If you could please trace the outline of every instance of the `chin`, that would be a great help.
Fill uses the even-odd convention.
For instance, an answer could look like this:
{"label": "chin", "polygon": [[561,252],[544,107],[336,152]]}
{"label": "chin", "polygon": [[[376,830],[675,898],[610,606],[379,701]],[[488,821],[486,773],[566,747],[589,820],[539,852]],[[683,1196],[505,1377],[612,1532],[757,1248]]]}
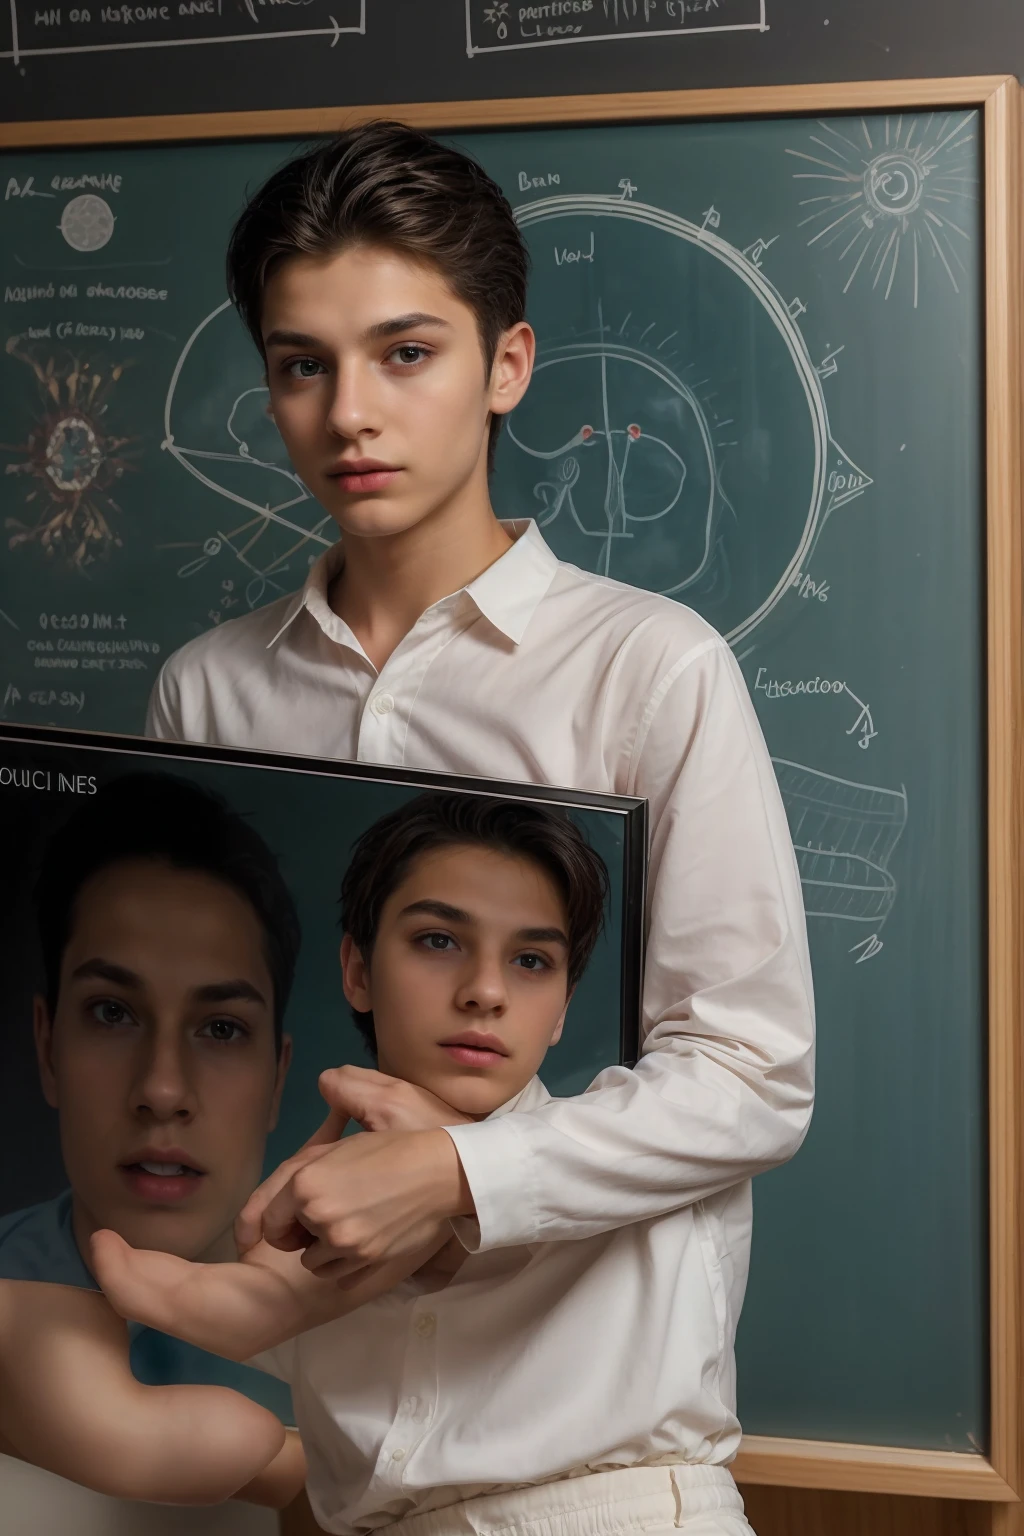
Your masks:
{"label": "chin", "polygon": [[516,1089],[490,1082],[461,1080],[441,1087],[434,1091],[460,1113],[485,1118],[515,1095]]}
{"label": "chin", "polygon": [[435,510],[434,504],[413,507],[390,504],[381,496],[368,495],[364,498],[346,497],[342,503],[326,501],[324,503],[342,534],[367,539],[394,537],[405,533],[427,520]]}
{"label": "chin", "polygon": [[215,1241],[217,1234],[211,1234],[208,1221],[200,1227],[193,1221],[149,1218],[120,1223],[115,1228],[130,1246],[167,1253],[189,1261],[199,1260]]}

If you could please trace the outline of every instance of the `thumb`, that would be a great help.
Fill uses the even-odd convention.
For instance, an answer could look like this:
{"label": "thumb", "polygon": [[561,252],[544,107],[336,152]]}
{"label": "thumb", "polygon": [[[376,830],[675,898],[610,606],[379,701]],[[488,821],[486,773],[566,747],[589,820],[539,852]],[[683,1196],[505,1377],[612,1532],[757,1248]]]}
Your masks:
{"label": "thumb", "polygon": [[321,1073],[318,1083],[320,1093],[330,1107],[329,1121],[332,1116],[343,1117],[342,1125],[351,1118],[366,1129],[383,1128],[373,1123],[376,1116],[380,1114],[384,1104],[383,1093],[394,1086],[396,1080],[378,1071],[347,1065],[342,1067],[329,1069]]}
{"label": "thumb", "polygon": [[136,1307],[140,1300],[141,1284],[134,1271],[134,1249],[117,1233],[107,1228],[94,1233],[90,1240],[90,1263],[92,1271],[101,1289],[116,1312],[124,1318],[136,1318]]}

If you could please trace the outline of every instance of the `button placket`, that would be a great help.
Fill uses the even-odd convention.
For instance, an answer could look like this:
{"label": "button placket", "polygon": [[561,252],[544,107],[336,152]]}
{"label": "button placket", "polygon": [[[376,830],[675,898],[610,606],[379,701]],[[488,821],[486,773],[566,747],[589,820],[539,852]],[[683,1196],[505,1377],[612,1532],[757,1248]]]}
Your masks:
{"label": "button placket", "polygon": [[433,661],[459,628],[454,622],[455,606],[449,602],[423,616],[399,645],[376,677],[375,686],[364,706],[360,722],[357,746],[357,760],[401,764],[404,760],[404,746],[413,702]]}
{"label": "button placket", "polygon": [[409,1320],[408,1344],[401,1385],[401,1392],[394,1420],[380,1448],[376,1474],[386,1482],[402,1484],[404,1465],[426,1434],[436,1396],[436,1370],[435,1343],[438,1322],[436,1312],[418,1312],[414,1310]]}

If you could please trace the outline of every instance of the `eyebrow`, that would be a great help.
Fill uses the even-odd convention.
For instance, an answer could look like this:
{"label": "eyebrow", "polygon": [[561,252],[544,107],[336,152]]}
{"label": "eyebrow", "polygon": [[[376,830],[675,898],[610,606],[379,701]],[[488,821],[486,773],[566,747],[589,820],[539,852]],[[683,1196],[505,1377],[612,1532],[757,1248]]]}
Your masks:
{"label": "eyebrow", "polygon": [[[410,312],[375,324],[367,328],[361,339],[365,341],[377,341],[398,335],[410,330],[427,326],[446,329],[452,329],[450,322],[441,317],[424,312]],[[263,343],[266,349],[276,346],[290,346],[313,349],[324,345],[320,339],[308,333],[283,329],[275,329],[268,334]]]}
{"label": "eyebrow", "polygon": [[426,326],[452,330],[450,322],[438,316],[423,312],[411,312],[370,326],[363,334],[364,340],[376,340],[385,339],[409,330]]}
{"label": "eyebrow", "polygon": [[[268,1006],[266,998],[252,983],[242,978],[234,978],[222,982],[212,983],[196,988],[191,994],[197,1001],[214,1004],[240,1000],[247,1000],[264,1007]],[[104,980],[129,990],[142,991],[145,985],[143,978],[132,970],[101,958],[97,957],[84,962],[73,971],[71,979],[91,979]]]}
{"label": "eyebrow", "polygon": [[[398,915],[403,916],[420,913],[434,916],[454,924],[473,924],[475,920],[468,912],[441,901],[429,899],[425,899],[411,903]],[[521,941],[534,943],[549,942],[557,943],[568,949],[569,941],[566,935],[560,928],[538,926],[524,928],[517,931],[515,937]]]}

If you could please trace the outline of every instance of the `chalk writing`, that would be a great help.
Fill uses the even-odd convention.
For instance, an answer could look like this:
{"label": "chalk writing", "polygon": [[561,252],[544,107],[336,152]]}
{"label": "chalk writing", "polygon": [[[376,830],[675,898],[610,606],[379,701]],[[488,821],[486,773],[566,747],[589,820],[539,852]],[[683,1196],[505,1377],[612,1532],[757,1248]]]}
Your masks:
{"label": "chalk writing", "polygon": [[527,4],[512,0],[466,0],[466,43],[468,56],[494,51],[592,41],[607,41],[718,32],[767,30],[766,0],[548,0],[544,3]]}
{"label": "chalk writing", "polygon": [[[323,37],[333,49],[343,35],[366,35],[366,0],[203,0],[152,0],[73,7],[38,7],[25,0],[10,0],[10,47],[0,51],[0,56],[17,64],[25,58],[55,53],[74,54],[130,49],[240,43],[268,38]],[[86,175],[81,184],[90,187],[95,183]],[[120,190],[108,184],[105,190]]]}

